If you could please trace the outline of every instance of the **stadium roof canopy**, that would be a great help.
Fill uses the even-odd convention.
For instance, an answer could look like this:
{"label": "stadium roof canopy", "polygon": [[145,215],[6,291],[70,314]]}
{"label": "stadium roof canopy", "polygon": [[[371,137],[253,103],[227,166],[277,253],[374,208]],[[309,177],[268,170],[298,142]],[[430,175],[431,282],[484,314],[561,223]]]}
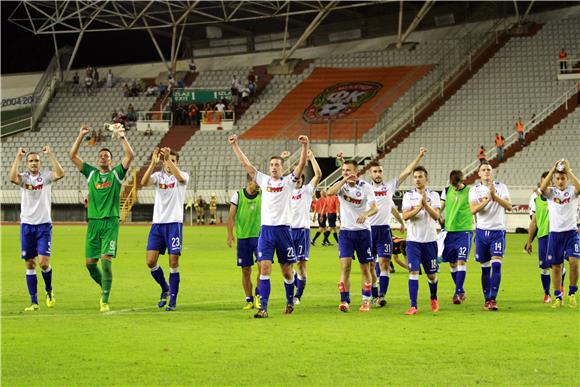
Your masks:
{"label": "stadium roof canopy", "polygon": [[[129,1],[84,1],[80,0],[60,1],[36,1],[28,0],[19,2],[7,20],[37,35],[51,35],[57,49],[57,36],[68,34],[76,36],[75,48],[66,69],[70,69],[85,33],[145,30],[154,43],[158,53],[169,69],[174,68],[183,40],[192,36],[194,28],[216,27],[235,36],[248,36],[266,33],[278,33],[299,30],[299,36],[290,48],[282,52],[282,60],[288,59],[301,44],[322,24],[334,23],[338,32],[342,24],[357,19],[361,24],[378,15],[390,15],[389,26],[398,33],[400,46],[414,30],[433,7],[443,11],[467,9],[462,17],[456,13],[454,23],[468,20],[466,15],[479,13],[488,17],[495,17],[489,8],[498,4],[505,10],[506,4],[501,2],[458,2],[429,0],[421,1],[398,1],[394,0],[352,1],[228,1],[224,0],[204,1],[171,1],[167,0]],[[519,16],[529,13],[534,1],[515,2],[506,5]],[[171,38],[171,55],[166,59],[156,37]]]}

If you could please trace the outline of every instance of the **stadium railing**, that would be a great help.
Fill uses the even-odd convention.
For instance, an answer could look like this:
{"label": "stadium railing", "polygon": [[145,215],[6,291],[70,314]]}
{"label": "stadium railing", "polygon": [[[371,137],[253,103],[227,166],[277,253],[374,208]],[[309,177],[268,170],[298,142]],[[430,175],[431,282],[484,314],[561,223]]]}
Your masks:
{"label": "stadium railing", "polygon": [[[508,30],[511,25],[508,20],[504,18],[499,20],[495,23],[487,31],[480,40],[479,44],[471,45],[473,39],[471,35],[464,37],[470,47],[466,56],[450,70],[440,74],[423,95],[413,101],[417,101],[390,121],[376,140],[377,148],[382,149],[401,129],[410,124],[414,124],[417,114],[445,93],[446,88],[454,82],[461,74],[461,70],[467,66],[471,69],[471,64],[475,56],[489,46],[498,43],[500,34]],[[452,55],[456,48],[453,48],[443,54],[443,58]],[[441,66],[437,66],[433,71],[443,72]]]}
{"label": "stadium railing", "polygon": [[36,126],[46,109],[59,84],[63,78],[63,74],[60,65],[68,62],[73,50],[68,46],[62,48],[54,55],[35,88],[33,94],[33,101],[31,105],[31,129],[36,131]]}
{"label": "stadium railing", "polygon": [[[567,90],[542,110],[531,117],[529,121],[524,124],[524,136],[532,130],[551,114],[563,105],[568,111],[568,100],[577,93],[577,86],[575,85]],[[464,176],[468,176],[475,172],[480,164],[480,160],[475,160],[462,169]],[[515,131],[505,139],[504,150],[509,148],[512,145],[518,141],[518,135]],[[497,156],[497,148],[494,147],[487,152],[487,159],[490,160]]]}

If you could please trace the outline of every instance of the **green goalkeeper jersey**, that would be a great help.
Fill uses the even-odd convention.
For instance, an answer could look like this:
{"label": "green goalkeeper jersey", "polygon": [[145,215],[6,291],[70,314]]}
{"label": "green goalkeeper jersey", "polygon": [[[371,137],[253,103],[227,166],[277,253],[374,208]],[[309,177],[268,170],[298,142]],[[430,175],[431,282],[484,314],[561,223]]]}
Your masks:
{"label": "green goalkeeper jersey", "polygon": [[537,237],[539,238],[544,237],[549,235],[549,224],[548,207],[547,200],[540,195],[537,195],[535,199],[535,209],[537,228]]}
{"label": "green goalkeeper jersey", "polygon": [[443,192],[442,199],[445,200],[445,229],[450,232],[469,231],[473,230],[473,216],[470,209],[468,196],[470,187],[466,184],[461,190],[455,190],[452,186],[448,186]]}
{"label": "green goalkeeper jersey", "polygon": [[122,164],[117,165],[107,173],[103,173],[97,168],[86,163],[83,163],[81,172],[87,179],[89,197],[88,204],[88,219],[100,219],[112,217],[119,217],[120,209],[120,193],[123,180],[126,175],[126,170],[124,170]]}
{"label": "green goalkeeper jersey", "polygon": [[261,192],[257,192],[255,196],[248,197],[244,189],[237,192],[237,208],[235,224],[236,235],[238,239],[255,238],[259,237],[261,225]]}

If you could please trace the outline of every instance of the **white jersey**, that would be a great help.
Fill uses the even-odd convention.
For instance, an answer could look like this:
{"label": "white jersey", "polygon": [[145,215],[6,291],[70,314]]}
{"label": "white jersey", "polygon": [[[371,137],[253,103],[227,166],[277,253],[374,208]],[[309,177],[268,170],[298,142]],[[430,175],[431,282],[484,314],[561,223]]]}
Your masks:
{"label": "white jersey", "polygon": [[312,202],[312,196],[315,190],[314,184],[310,183],[298,189],[294,189],[292,193],[291,212],[291,228],[303,228],[310,229],[310,210]]}
{"label": "white jersey", "polygon": [[371,185],[375,195],[378,209],[378,213],[369,218],[371,226],[386,225],[390,226],[391,216],[391,211],[394,204],[392,198],[399,183],[398,178],[395,178],[377,185],[371,181]]}
{"label": "white jersey", "polygon": [[351,187],[348,182],[342,186],[337,195],[339,199],[340,207],[340,221],[342,230],[356,231],[359,230],[370,230],[370,222],[368,217],[362,225],[356,222],[358,217],[363,213],[369,210],[372,203],[376,203],[376,199],[372,188],[370,184],[363,180],[357,180],[354,186]]}
{"label": "white jersey", "polygon": [[21,180],[20,184],[21,190],[21,223],[25,224],[36,225],[52,222],[51,215],[51,185],[53,181],[53,175],[51,171],[43,171],[34,176],[27,172],[19,174]]}
{"label": "white jersey", "polygon": [[[476,215],[476,228],[484,230],[506,230],[505,217],[505,209],[498,203],[492,200],[480,211]],[[469,193],[469,203],[479,203],[483,201],[485,197],[489,196],[490,189],[481,183],[481,182],[471,187]],[[506,185],[500,182],[494,181],[493,183],[497,195],[504,200],[510,201],[509,191]]]}
{"label": "white jersey", "polygon": [[535,201],[538,195],[538,194],[535,190],[532,194],[528,205],[529,209],[529,215],[532,216],[536,211]]}
{"label": "white jersey", "polygon": [[[422,243],[433,242],[437,240],[437,223],[423,207],[416,215],[407,221],[407,241],[418,242]],[[421,205],[422,195],[414,189],[404,194],[403,198],[402,209],[404,211],[410,210]],[[430,207],[436,209],[440,209],[441,205],[439,193],[427,189],[427,201]]]}
{"label": "white jersey", "polygon": [[290,226],[291,222],[291,207],[292,193],[295,187],[297,179],[292,173],[276,180],[256,170],[255,181],[260,187],[262,192],[261,213],[261,224],[269,226],[277,226],[281,225]]}
{"label": "white jersey", "polygon": [[561,232],[565,231],[576,230],[578,218],[577,212],[578,202],[578,195],[576,194],[574,186],[570,185],[563,190],[553,187],[548,187],[546,194],[548,201],[549,220],[550,232]]}
{"label": "white jersey", "polygon": [[152,174],[150,178],[155,185],[155,198],[153,220],[153,224],[183,223],[184,205],[187,184],[189,180],[189,175],[181,170],[181,174],[184,178],[186,182],[180,183],[174,175],[167,174],[164,170]]}

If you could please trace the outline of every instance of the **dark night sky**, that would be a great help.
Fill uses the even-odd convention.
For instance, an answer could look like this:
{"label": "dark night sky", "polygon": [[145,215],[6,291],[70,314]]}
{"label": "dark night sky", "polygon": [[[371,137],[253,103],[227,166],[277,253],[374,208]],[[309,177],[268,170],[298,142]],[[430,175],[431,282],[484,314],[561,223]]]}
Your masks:
{"label": "dark night sky", "polygon": [[[129,31],[125,32],[95,33],[85,33],[72,67],[83,68],[90,64],[99,67],[106,65],[159,61],[159,57],[151,40],[145,31]],[[36,35],[6,20],[19,2],[1,1],[1,59],[1,74],[44,71],[55,52],[53,40],[51,35]],[[66,45],[74,46],[77,37],[73,34],[59,35],[57,41],[60,48]],[[169,47],[170,42],[166,39],[156,37],[166,52],[165,47]]]}

